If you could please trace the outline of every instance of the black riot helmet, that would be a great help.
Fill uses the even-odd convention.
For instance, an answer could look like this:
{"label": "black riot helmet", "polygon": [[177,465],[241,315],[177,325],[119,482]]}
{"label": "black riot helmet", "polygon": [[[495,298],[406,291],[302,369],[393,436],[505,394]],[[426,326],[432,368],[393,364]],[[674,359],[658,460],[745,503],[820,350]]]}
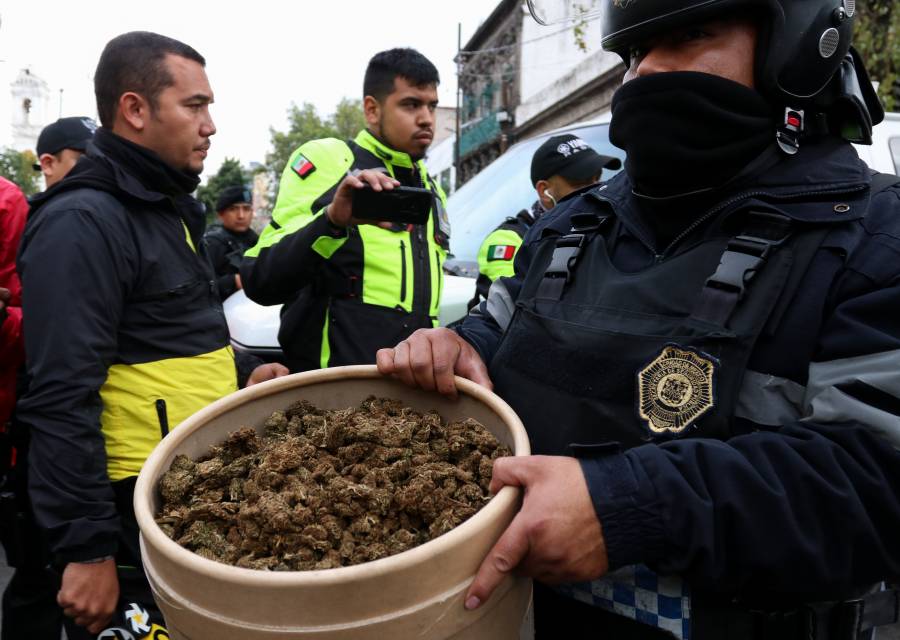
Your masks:
{"label": "black riot helmet", "polygon": [[773,98],[773,92],[787,103],[808,100],[819,94],[832,80],[849,48],[856,9],[855,0],[697,0],[682,2],[667,0],[605,0],[602,18],[602,48],[618,53],[628,66],[628,53],[631,46],[663,33],[709,19],[748,11],[759,17],[760,32],[757,53],[757,75],[758,91]]}
{"label": "black riot helmet", "polygon": [[857,8],[854,0],[587,0],[590,6],[579,16],[570,16],[561,7],[565,0],[527,0],[535,19],[543,23],[576,19],[595,13],[601,16],[603,49],[617,53],[629,65],[631,47],[668,32],[708,20],[747,13],[758,21],[759,29],[756,57],[756,89],[778,108],[785,108],[785,122],[806,116],[804,125],[813,126],[811,115],[828,120],[829,129],[841,131],[850,141],[871,143],[871,127],[883,119],[883,110],[872,87],[860,58],[850,45]]}

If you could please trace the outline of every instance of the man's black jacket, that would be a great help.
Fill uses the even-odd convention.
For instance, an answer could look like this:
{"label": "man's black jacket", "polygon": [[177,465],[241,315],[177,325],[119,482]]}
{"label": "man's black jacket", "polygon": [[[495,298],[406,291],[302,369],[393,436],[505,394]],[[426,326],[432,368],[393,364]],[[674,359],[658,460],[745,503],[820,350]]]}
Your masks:
{"label": "man's black jacket", "polygon": [[[772,207],[800,223],[825,223],[833,227],[818,249],[772,335],[763,335],[752,351],[741,396],[756,400],[737,407],[734,437],[726,441],[697,438],[638,446],[625,452],[585,459],[582,466],[604,533],[611,569],[642,562],[665,574],[680,574],[695,588],[781,602],[839,598],[890,576],[900,576],[900,257],[900,189],[896,185],[870,198],[870,172],[847,142],[828,140],[804,146],[797,157],[785,159],[747,188],[721,202],[717,220],[753,205]],[[628,176],[623,172],[606,184],[560,206],[536,222],[516,258],[516,276],[497,280],[487,301],[467,317],[459,332],[489,364],[516,309],[525,273],[547,267],[532,262],[539,246],[571,230],[573,214],[581,212],[614,213],[615,223],[602,235],[616,270],[630,274],[666,260],[708,233],[712,225],[700,225],[673,247],[654,247],[653,230],[641,219]]]}
{"label": "man's black jacket", "polygon": [[[134,478],[158,441],[187,416],[237,388],[227,328],[210,267],[200,243],[205,223],[200,204],[164,177],[159,158],[101,129],[92,145],[67,178],[34,201],[19,254],[29,386],[17,409],[18,419],[30,431],[29,490],[37,520],[46,531],[57,562],[80,561],[114,554],[121,529],[112,485]],[[148,175],[166,186],[166,194],[146,184]]]}

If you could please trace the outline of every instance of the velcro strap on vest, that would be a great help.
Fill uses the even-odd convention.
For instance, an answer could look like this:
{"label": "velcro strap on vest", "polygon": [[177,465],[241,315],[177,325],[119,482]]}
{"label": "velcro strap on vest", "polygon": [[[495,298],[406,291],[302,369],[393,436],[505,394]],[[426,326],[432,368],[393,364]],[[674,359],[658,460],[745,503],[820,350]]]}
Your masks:
{"label": "velcro strap on vest", "polygon": [[565,288],[573,279],[575,267],[582,250],[590,238],[598,232],[610,217],[591,213],[577,213],[572,216],[571,221],[573,225],[569,234],[557,238],[555,248],[551,257],[550,263],[546,269],[536,295],[537,298],[559,300]]}
{"label": "velcro strap on vest", "polygon": [[576,233],[559,237],[556,242],[556,246],[553,252],[550,263],[545,271],[537,293],[537,298],[547,298],[559,300],[565,287],[572,280],[573,270],[585,241],[585,234]]}
{"label": "velcro strap on vest", "polygon": [[761,270],[773,251],[784,243],[790,235],[791,219],[779,214],[764,212],[749,212],[743,232],[730,240],[715,272],[706,282],[699,298],[694,317],[725,326],[738,304],[743,298],[750,282],[756,273]]}

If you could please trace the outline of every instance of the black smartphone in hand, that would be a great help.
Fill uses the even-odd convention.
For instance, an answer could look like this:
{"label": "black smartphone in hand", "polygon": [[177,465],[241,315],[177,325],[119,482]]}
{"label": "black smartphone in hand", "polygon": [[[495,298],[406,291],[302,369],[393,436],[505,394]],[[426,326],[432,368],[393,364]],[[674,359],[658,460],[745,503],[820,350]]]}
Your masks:
{"label": "black smartphone in hand", "polygon": [[375,191],[369,186],[353,191],[352,206],[352,216],[357,219],[395,222],[409,224],[426,224],[433,205],[434,196],[430,190],[422,188],[398,186],[391,190]]}

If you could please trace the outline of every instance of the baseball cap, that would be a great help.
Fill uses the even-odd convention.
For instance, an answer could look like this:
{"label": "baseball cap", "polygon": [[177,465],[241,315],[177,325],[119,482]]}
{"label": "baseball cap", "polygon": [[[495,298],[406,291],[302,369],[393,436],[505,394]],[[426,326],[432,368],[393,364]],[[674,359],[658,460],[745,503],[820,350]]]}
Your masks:
{"label": "baseball cap", "polygon": [[599,154],[582,139],[572,134],[566,134],[551,137],[542,144],[533,155],[531,166],[531,181],[534,185],[540,180],[545,180],[555,175],[577,182],[583,182],[601,174],[603,168],[615,170],[621,167],[621,162],[618,158]]}
{"label": "baseball cap", "polygon": [[244,186],[233,186],[227,187],[221,191],[216,203],[216,211],[221,212],[236,203],[252,203],[252,195],[249,190]]}
{"label": "baseball cap", "polygon": [[71,149],[81,151],[85,150],[88,142],[92,137],[98,125],[89,117],[68,117],[59,119],[42,130],[37,140],[36,151],[39,157],[46,153],[55,154],[64,149]]}

